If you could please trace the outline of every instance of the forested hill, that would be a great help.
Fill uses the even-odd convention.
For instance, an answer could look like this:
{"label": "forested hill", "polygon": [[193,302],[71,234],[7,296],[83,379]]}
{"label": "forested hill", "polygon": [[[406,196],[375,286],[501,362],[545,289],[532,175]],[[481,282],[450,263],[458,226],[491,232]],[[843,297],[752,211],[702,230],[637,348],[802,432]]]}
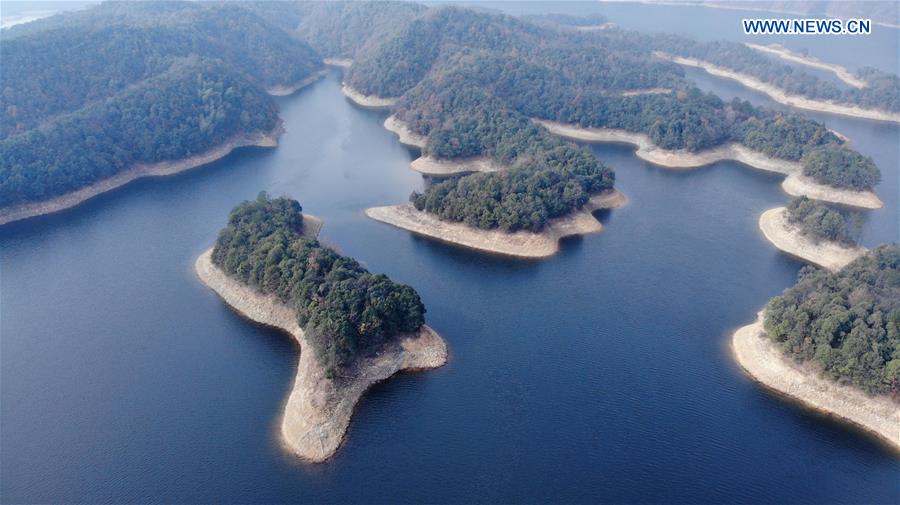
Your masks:
{"label": "forested hill", "polygon": [[[680,67],[653,57],[653,44],[626,44],[620,30],[587,31],[573,29],[579,22],[564,18],[565,27],[554,26],[552,18],[539,25],[513,17],[453,7],[430,8],[408,22],[406,17],[378,47],[356,52],[345,81],[362,93],[401,98],[393,112],[415,132],[428,138],[424,153],[439,158],[488,156],[509,168],[505,172],[472,175],[444,181],[410,197],[417,208],[473,227],[511,231],[541,229],[549,220],[582,207],[592,193],[612,188],[615,174],[586,151],[552,137],[529,122],[530,118],[548,119],[590,127],[608,127],[646,134],[658,145],[667,149],[697,151],[735,142],[774,157],[802,163],[805,174],[825,184],[843,188],[868,189],[879,183],[880,173],[872,161],[849,148],[826,127],[799,114],[779,112],[738,100],[726,102],[693,86]],[[331,12],[339,17],[330,24],[340,26],[342,16],[354,17],[355,3]]]}
{"label": "forested hill", "polygon": [[[72,26],[64,25],[2,41],[0,48],[3,64],[3,137],[24,131],[55,115],[73,111],[98,99],[107,98],[133,84],[163,72],[177,59],[189,56],[218,59],[264,87],[295,84],[322,67],[320,58],[309,46],[296,40],[256,15],[238,7],[213,7],[199,8],[190,3],[177,10],[182,4],[162,4],[166,9],[141,16],[132,11],[121,23],[89,22],[93,17],[75,17]],[[111,14],[129,10],[123,6],[102,4],[95,16],[101,20],[120,19]]]}
{"label": "forested hill", "polygon": [[418,294],[411,287],[393,282],[383,274],[372,274],[356,261],[303,236],[303,222],[302,209],[298,202],[283,198],[271,199],[263,193],[254,201],[245,202],[232,210],[226,227],[220,232],[212,256],[213,262],[227,273],[264,293],[276,295],[283,303],[295,308],[298,321],[317,358],[331,377],[339,376],[342,369],[352,365],[356,357],[374,353],[390,339],[419,330],[424,323],[425,309]]}
{"label": "forested hill", "polygon": [[836,273],[810,267],[804,268],[796,285],[770,301],[766,309],[765,328],[768,335],[794,360],[812,363],[832,379],[852,384],[872,393],[886,393],[900,399],[900,246],[890,245],[874,249]]}
{"label": "forested hill", "polygon": [[[661,148],[697,151],[735,142],[774,157],[803,163],[804,173],[825,184],[843,188],[868,189],[880,182],[880,173],[872,161],[850,149],[826,127],[799,114],[774,111],[737,100],[725,102],[713,94],[703,93],[684,78],[681,68],[654,58],[654,39],[614,29],[588,32],[530,24],[517,18],[456,8],[441,8],[428,11],[398,31],[365,59],[358,59],[347,76],[348,83],[363,93],[387,96],[414,95],[419,98],[401,101],[401,115],[415,126],[417,133],[434,137],[429,126],[417,118],[459,115],[455,105],[426,99],[430,96],[450,93],[435,86],[471,86],[496,99],[505,107],[526,116],[577,124],[581,126],[618,128],[647,135]],[[466,138],[443,135],[436,139],[453,148],[448,151],[437,144],[428,145],[432,154],[453,151],[463,154],[475,154]],[[467,137],[477,136],[482,126],[473,126],[465,132],[457,125],[454,130]]]}
{"label": "forested hill", "polygon": [[112,176],[137,164],[185,158],[221,145],[236,135],[271,131],[279,122],[277,110],[270,97],[243,76],[218,61],[189,58],[174,64],[164,73],[140,82],[109,99],[95,102],[72,113],[60,116],[37,128],[0,140],[0,207],[31,201],[40,201],[70,192]]}
{"label": "forested hill", "polygon": [[[701,42],[679,35],[660,33],[651,34],[619,29],[615,27],[603,27],[606,29],[586,34],[605,46],[617,50],[629,50],[640,48],[696,59],[751,76],[777,87],[792,95],[856,105],[866,108],[895,112],[900,111],[900,77],[871,67],[861,68],[854,74],[867,84],[862,88],[838,85],[807,71],[801,66],[788,64],[738,42],[722,41]],[[576,27],[584,25],[600,25],[603,18],[581,18],[559,15],[533,16],[536,22],[557,24],[561,26]],[[857,4],[856,8],[865,8]]]}
{"label": "forested hill", "polygon": [[324,57],[353,59],[357,56],[376,49],[386,40],[394,35],[427,10],[425,6],[411,2],[395,1],[360,2],[283,2],[262,1],[250,3],[241,3],[242,7],[251,10],[272,23],[291,33],[295,37],[308,43]]}
{"label": "forested hill", "polygon": [[[734,141],[777,158],[802,162],[805,175],[834,186],[864,190],[878,184],[880,175],[872,160],[853,151],[823,125],[796,114],[778,112],[739,101],[727,102],[695,88],[678,65],[652,57],[659,41],[616,29],[584,31],[573,28],[603,21],[550,15],[537,24],[509,16],[453,7],[432,7],[400,2],[223,2],[110,2],[88,10],[50,17],[2,32],[3,83],[0,134],[0,205],[45,200],[118,173],[130,165],[169,160],[213,146],[225,136],[250,133],[273,127],[272,104],[262,91],[299,82],[321,67],[321,56],[354,58],[345,79],[362,93],[402,98],[395,112],[429,140],[427,153],[437,157],[490,156],[513,169],[506,173],[456,179],[431,187],[422,195],[412,195],[416,205],[447,218],[487,228],[539,229],[547,220],[582,206],[591,193],[611,188],[614,174],[586,151],[557,139],[529,123],[530,118],[550,119],[590,127],[613,127],[646,134],[662,148],[698,151]],[[132,137],[124,144],[113,130],[123,116],[135,121],[126,127]],[[140,93],[151,80],[160,93]],[[231,87],[210,87],[209,82],[231,83]],[[201,69],[192,81],[186,68]]]}
{"label": "forested hill", "polygon": [[310,46],[238,4],[206,4],[190,2],[112,2],[84,11],[67,13],[24,25],[21,30],[4,30],[0,53],[3,69],[0,157],[0,206],[47,200],[109,177],[138,164],[180,159],[218,146],[235,136],[270,132],[278,122],[274,103],[265,91],[270,88],[296,85],[323,67],[320,56]]}

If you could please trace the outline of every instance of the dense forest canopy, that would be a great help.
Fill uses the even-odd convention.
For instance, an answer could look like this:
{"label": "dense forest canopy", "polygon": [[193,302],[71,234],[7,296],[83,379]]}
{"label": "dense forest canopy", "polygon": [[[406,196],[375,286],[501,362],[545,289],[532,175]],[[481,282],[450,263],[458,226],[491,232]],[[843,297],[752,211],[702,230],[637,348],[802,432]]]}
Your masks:
{"label": "dense forest canopy", "polygon": [[298,202],[285,198],[271,199],[264,192],[254,201],[244,202],[232,210],[226,227],[220,232],[212,256],[213,262],[227,273],[264,293],[275,295],[284,303],[295,308],[298,321],[317,357],[331,377],[338,377],[357,357],[376,352],[389,339],[416,331],[424,324],[425,309],[418,294],[411,287],[393,282],[386,275],[370,273],[355,260],[340,254],[303,235],[302,208]]}
{"label": "dense forest canopy", "polygon": [[425,6],[411,2],[393,1],[363,2],[294,2],[261,1],[249,3],[240,2],[241,6],[254,12],[303,41],[307,42],[323,57],[354,59],[358,54],[374,50],[426,10]]}
{"label": "dense forest canopy", "polygon": [[45,200],[105,179],[138,164],[180,159],[222,145],[232,137],[268,132],[278,125],[275,103],[266,95],[265,88],[294,85],[322,67],[321,58],[313,49],[238,4],[202,4],[191,2],[109,2],[88,10],[49,18],[25,25],[28,29],[4,31],[0,52],[3,68],[0,144],[0,206]]}
{"label": "dense forest canopy", "polygon": [[[51,17],[3,31],[0,52],[3,63],[0,188],[0,205],[41,200],[113,175],[135,163],[162,161],[211,147],[226,134],[249,133],[272,127],[272,104],[255,91],[293,85],[321,67],[321,56],[352,58],[355,62],[345,77],[352,86],[367,94],[403,97],[395,112],[428,140],[427,154],[440,158],[486,155],[522,173],[479,176],[461,186],[461,179],[445,181],[412,198],[416,205],[450,219],[507,229],[537,229],[552,217],[581,206],[587,193],[612,187],[612,172],[569,144],[553,138],[529,123],[528,118],[550,119],[585,126],[618,128],[646,134],[662,148],[697,151],[734,141],[777,158],[802,161],[806,175],[837,188],[868,189],[879,182],[880,174],[872,161],[851,150],[822,125],[796,114],[771,111],[737,100],[727,102],[695,88],[678,65],[653,58],[652,52],[671,39],[612,29],[581,31],[572,27],[596,25],[604,19],[553,15],[531,20],[453,7],[427,7],[407,2],[107,2],[91,9]],[[220,79],[234,84],[233,93],[225,89],[214,129],[195,99],[205,89],[198,78],[190,90],[182,69],[186,60],[205,67],[204,80],[218,80],[207,71],[217,67],[233,73]],[[107,123],[102,119],[109,110],[149,111],[148,119],[125,128],[135,139],[121,143],[115,114]],[[521,202],[524,180],[540,180],[540,197]],[[162,90],[189,94],[183,98],[139,93],[151,80]],[[672,51],[688,43],[672,37]],[[462,206],[463,193],[473,202]]]}
{"label": "dense forest canopy", "polygon": [[[220,60],[265,87],[293,84],[302,80],[321,67],[320,58],[309,46],[294,39],[254,14],[239,7],[212,6],[201,8],[190,5],[171,11],[177,4],[161,4],[162,11],[140,16],[132,12],[121,24],[99,24],[77,23],[3,41],[0,51],[3,63],[3,137],[25,131],[56,115],[72,111],[103,98],[107,98],[131,85],[164,72],[176,59],[193,56]],[[101,4],[97,17],[108,18],[106,11],[128,10],[117,4]]]}
{"label": "dense forest canopy", "polygon": [[[503,107],[526,116],[577,124],[584,127],[618,128],[647,135],[661,148],[697,151],[735,142],[777,158],[803,162],[805,173],[825,184],[841,188],[868,189],[878,183],[878,171],[872,162],[843,146],[843,141],[821,124],[797,114],[764,109],[736,99],[726,103],[713,94],[702,92],[685,79],[682,70],[676,65],[655,59],[652,53],[661,39],[619,30],[588,32],[534,25],[515,18],[455,8],[432,9],[410,23],[365,58],[357,60],[346,79],[351,85],[364,93],[382,96],[424,95],[442,92],[433,85],[478,88],[479,94],[499,100]],[[457,123],[462,114],[451,105],[419,98],[400,102],[403,118],[442,116]],[[457,151],[469,151],[470,139],[444,134],[440,135],[453,149],[430,145],[431,154],[451,156]],[[416,129],[425,123],[414,120],[413,131],[428,136],[432,129]],[[643,90],[670,89],[670,93],[639,93]],[[457,131],[470,134],[478,129],[456,127]],[[829,159],[827,169],[816,160]]]}
{"label": "dense forest canopy", "polygon": [[871,393],[886,393],[900,397],[900,246],[890,245],[876,248],[836,273],[810,267],[803,268],[797,284],[771,300],[766,308],[765,329],[770,338],[778,344],[788,356],[798,361],[811,363],[820,368],[830,378],[851,384]]}
{"label": "dense forest canopy", "polygon": [[246,132],[271,131],[278,123],[277,110],[269,97],[239,74],[218,62],[189,58],[174,65],[164,73],[133,86],[109,99],[96,102],[73,113],[61,116],[35,129],[0,140],[0,206],[45,199],[64,194],[112,176],[137,164],[185,158],[221,145],[234,136]]}
{"label": "dense forest canopy", "polygon": [[477,83],[459,79],[453,74],[441,74],[426,78],[402,98],[395,113],[415,130],[427,134],[426,154],[444,158],[463,158],[473,156],[488,156],[509,168],[502,172],[476,174],[460,178],[451,178],[430,186],[423,194],[415,193],[410,197],[417,209],[431,212],[446,220],[463,222],[470,226],[484,229],[499,228],[505,231],[529,230],[538,231],[552,218],[565,215],[584,205],[592,194],[613,188],[614,174],[589,151],[558,139],[534,124],[524,115],[508,108],[503,100],[489,94]]}
{"label": "dense forest canopy", "polygon": [[[734,141],[771,156],[803,163],[806,174],[825,184],[864,190],[879,183],[875,164],[843,146],[843,141],[825,127],[798,114],[763,109],[741,100],[724,101],[691,85],[678,66],[652,57],[652,43],[627,39],[617,30],[611,37],[545,25],[537,26],[512,17],[454,8],[442,8],[429,10],[398,30],[378,48],[357,59],[346,80],[362,93],[401,97],[394,113],[417,133],[428,138],[425,153],[438,158],[460,158],[483,155],[511,168],[505,173],[481,174],[446,180],[410,197],[416,207],[447,219],[482,228],[539,230],[548,220],[581,207],[591,192],[611,188],[613,173],[598,163],[590,163],[575,149],[551,138],[527,122],[533,117],[593,127],[609,127],[644,133],[663,148],[699,151]],[[639,93],[640,89],[671,89],[670,93]],[[564,17],[557,20],[571,26],[579,23]],[[827,169],[822,167],[821,159],[829,159]]]}
{"label": "dense forest canopy", "polygon": [[787,208],[787,219],[790,224],[797,225],[802,233],[817,242],[823,240],[835,242],[849,246],[855,245],[858,241],[862,226],[862,218],[860,213],[855,211],[844,212],[830,208],[828,206],[803,196],[793,200]]}
{"label": "dense forest canopy", "polygon": [[805,152],[802,159],[804,175],[810,176],[818,180],[830,181],[834,186],[856,189],[868,189],[879,183],[881,178],[880,172],[872,159],[848,148],[827,145],[816,147]]}

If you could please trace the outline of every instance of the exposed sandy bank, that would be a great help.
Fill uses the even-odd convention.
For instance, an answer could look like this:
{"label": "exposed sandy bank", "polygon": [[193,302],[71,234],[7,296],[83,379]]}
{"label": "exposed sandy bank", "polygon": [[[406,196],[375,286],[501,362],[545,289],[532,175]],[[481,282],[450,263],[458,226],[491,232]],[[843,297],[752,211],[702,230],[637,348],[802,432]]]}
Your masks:
{"label": "exposed sandy bank", "polygon": [[728,144],[712,149],[696,152],[684,150],[667,150],[656,146],[646,134],[630,132],[625,130],[608,128],[583,128],[578,126],[546,120],[533,120],[552,133],[570,139],[588,142],[628,143],[637,147],[636,155],[646,161],[666,168],[681,169],[697,168],[724,160],[735,160],[759,169],[787,175],[800,172],[801,168],[799,163],[773,158],[751,150],[739,144]]}
{"label": "exposed sandy bank", "polygon": [[570,139],[587,142],[596,142],[627,143],[637,147],[636,155],[643,160],[665,168],[676,169],[690,169],[708,165],[725,160],[732,160],[757,169],[787,175],[782,184],[783,191],[793,196],[806,196],[813,199],[844,205],[870,209],[879,209],[884,205],[872,191],[860,191],[836,188],[822,184],[802,175],[802,167],[800,163],[771,157],[736,143],[723,145],[715,148],[697,152],[682,150],[666,150],[655,145],[646,134],[629,132],[625,130],[605,128],[583,128],[578,126],[551,121],[534,119],[552,133]]}
{"label": "exposed sandy bank", "polygon": [[663,94],[669,94],[673,92],[672,88],[654,87],[656,88],[637,89],[624,91],[619,94],[622,96],[638,96],[642,95]]}
{"label": "exposed sandy bank", "polygon": [[838,243],[827,241],[816,242],[803,234],[798,226],[791,224],[787,221],[787,208],[782,207],[765,210],[759,219],[759,227],[765,237],[777,248],[791,255],[833,271],[837,271],[864,254],[867,249],[860,247],[849,247]]}
{"label": "exposed sandy bank", "polygon": [[883,207],[883,203],[877,195],[871,191],[863,191],[835,188],[818,182],[800,174],[791,174],[782,183],[783,191],[792,196],[805,196],[809,198],[843,205],[868,209],[879,209]]}
{"label": "exposed sandy bank", "polygon": [[826,129],[841,140],[848,143],[850,142],[850,138],[840,132],[831,128],[826,127]]}
{"label": "exposed sandy bank", "polygon": [[858,77],[840,65],[824,62],[814,57],[806,56],[792,51],[778,44],[763,45],[748,43],[743,44],[752,49],[768,54],[773,55],[784,60],[828,71],[834,74],[841,80],[852,87],[863,88],[869,84],[866,81]]}
{"label": "exposed sandy bank", "polygon": [[267,93],[274,96],[288,96],[311,84],[320,79],[327,74],[327,70],[323,69],[315,72],[306,78],[290,86],[275,86],[266,89]]}
{"label": "exposed sandy bank", "polygon": [[854,105],[807,98],[795,95],[789,95],[779,88],[770,84],[763,82],[752,76],[743,74],[696,59],[680,57],[660,52],[656,53],[659,58],[675,62],[682,65],[700,68],[712,75],[734,80],[751,89],[764,93],[777,102],[790,106],[803,109],[874,120],[900,122],[900,113],[865,108]]}
{"label": "exposed sandy bank", "polygon": [[384,128],[396,134],[399,138],[399,142],[403,144],[424,149],[428,140],[425,137],[414,132],[408,127],[406,123],[398,119],[395,115],[391,115],[383,123]]}
{"label": "exposed sandy bank", "polygon": [[207,151],[185,159],[148,164],[138,164],[117,174],[80,189],[48,200],[11,206],[0,209],[0,225],[40,215],[49,214],[73,207],[89,199],[120,187],[139,178],[172,175],[211,163],[226,156],[237,148],[249,146],[266,147],[275,147],[279,136],[284,131],[280,120],[277,125],[271,132],[259,132],[235,137],[223,144]]}
{"label": "exposed sandy bank", "polygon": [[622,207],[627,201],[623,194],[613,190],[595,195],[584,208],[564,217],[553,219],[541,232],[535,233],[523,231],[509,233],[498,230],[482,230],[459,223],[442,220],[431,214],[416,210],[412,204],[369,208],[365,212],[368,217],[412,232],[416,234],[478,250],[502,255],[525,258],[543,258],[551,256],[559,250],[559,240],[566,236],[596,233],[602,230],[602,226],[592,214],[594,210]]}
{"label": "exposed sandy bank", "polygon": [[[486,156],[446,159],[440,159],[429,156],[422,156],[410,162],[410,168],[415,171],[428,176],[443,177],[474,172],[492,172],[504,170],[505,167],[494,162],[491,158]],[[398,119],[395,115],[391,115],[384,121],[384,128],[398,135],[399,142],[425,150],[427,143],[427,139],[411,130],[404,121]]]}
{"label": "exposed sandy bank", "polygon": [[494,162],[490,157],[482,156],[448,159],[439,159],[428,156],[424,157],[420,157],[410,163],[410,168],[424,175],[439,177],[476,172],[490,172],[503,171],[505,167]]}
{"label": "exposed sandy bank", "polygon": [[324,58],[323,63],[329,66],[344,68],[344,69],[348,68],[352,65],[353,61],[352,59],[344,58]]}
{"label": "exposed sandy bank", "polygon": [[342,91],[344,95],[357,104],[363,107],[376,109],[389,108],[396,104],[399,98],[387,98],[370,95],[365,95],[353,89],[345,83],[342,86]]}
{"label": "exposed sandy bank", "polygon": [[763,312],[756,322],[738,329],[732,337],[732,348],[735,358],[742,368],[755,380],[767,387],[800,401],[808,407],[840,418],[879,436],[895,449],[900,449],[900,405],[883,396],[870,396],[852,387],[839,384],[820,376],[814,371],[795,363],[784,355],[778,347],[766,337],[763,325]]}
{"label": "exposed sandy bank", "polygon": [[617,25],[611,22],[607,22],[597,25],[572,26],[577,31],[588,32],[605,30],[613,28]]}
{"label": "exposed sandy bank", "polygon": [[399,371],[421,370],[439,367],[447,361],[447,348],[441,337],[425,324],[417,334],[397,338],[376,356],[361,358],[345,376],[333,380],[326,378],[325,373],[308,346],[303,330],[298,326],[293,309],[283,304],[273,295],[264,295],[227,275],[211,262],[211,249],[203,253],[195,262],[195,270],[202,281],[245,317],[260,323],[278,328],[292,335],[301,347],[300,357],[293,388],[286,403],[281,423],[281,435],[286,448],[300,457],[312,462],[323,462],[333,455],[341,444],[348,427],[355,405],[369,387],[392,376]]}

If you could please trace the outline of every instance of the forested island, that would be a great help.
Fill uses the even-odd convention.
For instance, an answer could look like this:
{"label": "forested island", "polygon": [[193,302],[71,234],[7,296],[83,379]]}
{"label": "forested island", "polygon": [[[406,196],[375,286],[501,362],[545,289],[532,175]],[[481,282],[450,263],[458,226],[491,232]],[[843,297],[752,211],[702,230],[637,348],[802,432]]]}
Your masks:
{"label": "forested island", "polygon": [[805,266],[796,285],[770,301],[756,323],[742,328],[735,333],[732,342],[737,360],[748,373],[766,386],[799,400],[809,406],[849,421],[875,433],[895,448],[900,448],[897,430],[900,420],[900,246],[886,245],[874,249],[835,273]]}
{"label": "forested island", "polygon": [[321,462],[333,455],[342,441],[355,405],[367,388],[402,370],[417,370],[439,367],[446,362],[447,350],[442,338],[424,323],[425,309],[417,293],[411,287],[393,282],[386,275],[370,273],[356,261],[320,244],[316,238],[321,223],[303,214],[299,202],[283,198],[272,199],[262,192],[257,199],[239,204],[230,214],[227,225],[220,233],[213,248],[198,258],[195,268],[201,279],[230,305],[250,319],[289,332],[300,346],[300,361],[293,389],[286,404],[281,424],[282,439],[291,451],[310,461]]}
{"label": "forested island", "polygon": [[293,38],[254,13],[235,4],[159,3],[109,3],[84,11],[55,16],[3,31],[0,52],[4,69],[2,124],[0,131],[0,223],[59,210],[145,175],[164,175],[204,164],[244,145],[274,146],[282,125],[269,94],[288,94],[321,75],[322,59],[308,44]]}

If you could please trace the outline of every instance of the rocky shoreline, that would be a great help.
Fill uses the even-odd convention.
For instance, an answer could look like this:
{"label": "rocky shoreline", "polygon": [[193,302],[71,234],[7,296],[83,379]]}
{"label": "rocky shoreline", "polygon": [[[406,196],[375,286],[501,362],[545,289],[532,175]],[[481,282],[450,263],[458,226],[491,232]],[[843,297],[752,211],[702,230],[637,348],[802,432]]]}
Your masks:
{"label": "rocky shoreline", "polygon": [[839,270],[854,260],[865,254],[866,249],[861,247],[849,247],[838,243],[827,241],[816,242],[802,234],[798,227],[787,222],[787,208],[782,207],[765,210],[759,219],[759,228],[767,240],[780,250],[793,256],[833,271]]}
{"label": "rocky shoreline", "polygon": [[494,162],[490,157],[482,156],[448,159],[439,159],[428,156],[417,158],[410,163],[410,168],[415,171],[427,176],[438,177],[443,177],[478,172],[495,172],[504,170],[505,167]]}
{"label": "rocky shoreline", "polygon": [[749,43],[743,43],[747,47],[766,54],[773,55],[784,60],[831,72],[846,84],[856,88],[863,88],[869,86],[866,81],[858,77],[840,65],[825,62],[813,57],[796,53],[778,44],[765,45]]}
{"label": "rocky shoreline", "polygon": [[873,191],[860,191],[836,188],[819,183],[809,177],[798,174],[790,174],[782,183],[782,189],[788,194],[795,197],[806,196],[811,199],[853,207],[874,210],[882,208],[884,204]]}
{"label": "rocky shoreline", "polygon": [[391,115],[383,123],[384,128],[391,132],[396,134],[400,143],[421,149],[425,149],[427,142],[426,137],[412,131],[405,122],[397,118],[396,115]]}
{"label": "rocky shoreline", "polygon": [[228,304],[248,319],[289,333],[300,346],[300,358],[292,390],[285,405],[280,424],[281,439],[287,450],[308,461],[316,463],[325,461],[335,454],[343,440],[356,404],[362,396],[372,385],[387,379],[398,372],[424,370],[442,366],[447,360],[447,347],[442,338],[425,324],[418,333],[397,337],[376,355],[361,358],[340,378],[328,379],[306,342],[304,332],[299,326],[293,309],[283,304],[273,295],[265,295],[227,275],[212,263],[210,248],[196,259],[195,270],[200,279]]}
{"label": "rocky shoreline", "polygon": [[357,91],[345,83],[342,83],[342,93],[353,102],[362,107],[376,109],[384,109],[392,107],[398,102],[399,98],[390,98],[380,97],[373,95],[366,95]]}
{"label": "rocky shoreline", "polygon": [[117,174],[80,189],[45,201],[25,203],[0,209],[0,225],[32,217],[58,212],[78,205],[96,196],[111,191],[140,178],[170,176],[211,163],[226,156],[236,149],[249,146],[262,147],[276,147],[279,135],[284,131],[280,119],[276,127],[268,132],[259,132],[251,134],[238,135],[225,143],[199,154],[179,160],[167,161],[150,164],[138,164]]}
{"label": "rocky shoreline", "polygon": [[615,190],[610,190],[593,196],[583,208],[569,215],[551,220],[542,231],[537,233],[522,231],[511,233],[495,230],[483,230],[460,223],[442,220],[435,216],[426,212],[417,210],[410,204],[368,208],[365,212],[368,217],[422,236],[484,252],[513,257],[537,259],[550,257],[559,251],[559,240],[564,237],[575,235],[582,235],[600,232],[603,227],[592,214],[596,210],[622,207],[628,201],[623,194]]}
{"label": "rocky shoreline", "polygon": [[757,321],[739,329],[733,334],[731,344],[734,357],[743,370],[755,381],[779,393],[799,401],[806,407],[841,419],[877,436],[886,442],[896,451],[900,451],[900,405],[885,396],[870,396],[859,390],[822,377],[815,370],[795,363],[784,355],[766,335],[763,324],[764,315],[761,311]]}
{"label": "rocky shoreline", "polygon": [[658,87],[652,87],[654,88],[636,89],[623,91],[619,94],[624,97],[633,96],[649,95],[658,94],[670,94],[674,92],[674,89],[670,88]]}
{"label": "rocky shoreline", "polygon": [[326,75],[328,71],[326,69],[322,69],[315,72],[306,78],[292,85],[285,86],[283,85],[274,86],[266,89],[266,91],[269,95],[276,96],[289,96],[317,81]]}
{"label": "rocky shoreline", "polygon": [[326,65],[345,69],[349,68],[352,64],[354,60],[347,58],[324,58],[322,62]]}
{"label": "rocky shoreline", "polygon": [[626,143],[637,147],[636,156],[652,164],[671,169],[692,169],[725,160],[732,160],[754,168],[787,176],[782,185],[783,191],[793,196],[806,196],[812,199],[867,209],[880,209],[884,203],[871,191],[859,191],[836,188],[822,184],[802,175],[802,167],[800,163],[771,157],[735,143],[725,145],[697,152],[683,150],[673,151],[657,147],[646,134],[629,132],[625,130],[606,128],[584,128],[574,125],[545,120],[534,119],[535,122],[554,134],[577,141],[608,143]]}
{"label": "rocky shoreline", "polygon": [[813,99],[795,95],[789,95],[781,89],[749,75],[743,74],[696,59],[676,56],[660,52],[656,52],[657,57],[682,65],[699,68],[714,76],[726,78],[736,81],[748,88],[764,93],[775,101],[792,107],[859,118],[883,121],[900,122],[900,113],[864,108],[856,105]]}

